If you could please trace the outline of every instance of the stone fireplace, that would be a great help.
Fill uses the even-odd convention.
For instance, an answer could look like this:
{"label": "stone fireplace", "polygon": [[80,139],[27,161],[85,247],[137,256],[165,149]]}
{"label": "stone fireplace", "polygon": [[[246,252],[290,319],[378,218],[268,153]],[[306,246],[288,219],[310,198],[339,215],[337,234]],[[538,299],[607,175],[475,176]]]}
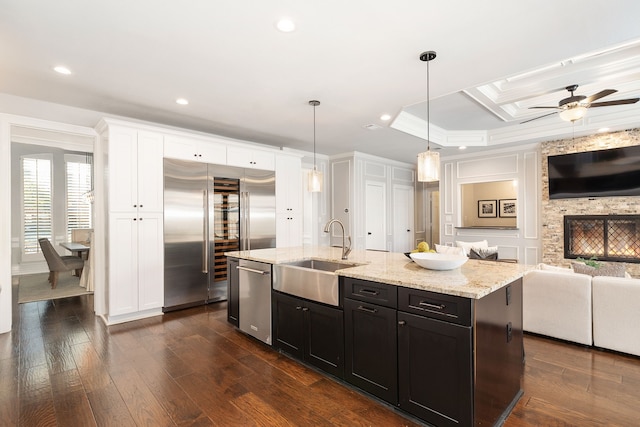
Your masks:
{"label": "stone fireplace", "polygon": [[564,257],[570,259],[580,257],[588,259],[594,257],[602,261],[608,261],[640,263],[640,215],[565,215],[564,220]]}
{"label": "stone fireplace", "polygon": [[[540,145],[541,187],[541,198],[540,205],[542,262],[553,265],[570,267],[571,258],[565,258],[564,216],[595,215],[606,217],[616,217],[620,218],[624,215],[640,215],[640,196],[558,199],[550,200],[548,196],[548,173],[547,156],[554,155],[581,152],[635,145],[640,145],[640,129],[632,129],[624,131],[545,142]],[[634,277],[640,277],[640,262],[631,260],[626,257],[613,256],[626,265],[626,271]],[[590,253],[596,250],[579,249],[579,252],[585,252],[582,257],[587,258],[591,257]],[[624,247],[616,248],[613,252],[624,252],[629,249]],[[605,248],[599,248],[601,254]],[[598,259],[602,259],[601,255],[596,255]]]}

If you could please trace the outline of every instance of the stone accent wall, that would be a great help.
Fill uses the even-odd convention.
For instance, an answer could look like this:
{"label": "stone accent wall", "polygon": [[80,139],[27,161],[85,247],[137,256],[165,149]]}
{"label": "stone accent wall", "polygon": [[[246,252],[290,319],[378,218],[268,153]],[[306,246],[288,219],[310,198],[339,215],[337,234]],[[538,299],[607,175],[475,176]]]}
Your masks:
{"label": "stone accent wall", "polygon": [[[607,197],[549,200],[548,191],[548,171],[547,156],[591,151],[635,145],[640,145],[640,129],[634,129],[625,131],[595,135],[572,139],[567,139],[545,142],[541,144],[542,197],[541,205],[542,243],[542,262],[550,264],[569,267],[571,260],[564,259],[563,220],[564,215],[596,215],[619,214],[640,214],[640,197]],[[634,277],[640,277],[640,264],[630,263],[625,263],[627,271]]]}

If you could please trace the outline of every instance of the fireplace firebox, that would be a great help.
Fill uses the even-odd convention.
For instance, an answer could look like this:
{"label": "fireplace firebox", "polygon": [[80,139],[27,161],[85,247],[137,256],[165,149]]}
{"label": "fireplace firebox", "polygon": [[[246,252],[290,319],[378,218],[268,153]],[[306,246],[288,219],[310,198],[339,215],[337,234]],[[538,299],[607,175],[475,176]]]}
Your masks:
{"label": "fireplace firebox", "polygon": [[599,260],[636,263],[640,263],[640,215],[569,215],[564,217],[564,256],[569,259],[594,257]]}

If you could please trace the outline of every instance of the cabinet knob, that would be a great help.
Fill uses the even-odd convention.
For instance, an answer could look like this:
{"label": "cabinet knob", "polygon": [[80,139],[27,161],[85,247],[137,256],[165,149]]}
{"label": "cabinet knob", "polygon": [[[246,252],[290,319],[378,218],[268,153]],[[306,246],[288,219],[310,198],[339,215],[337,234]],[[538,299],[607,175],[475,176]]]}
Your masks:
{"label": "cabinet knob", "polygon": [[300,306],[296,306],[296,310],[300,310],[303,308]]}
{"label": "cabinet knob", "polygon": [[410,232],[412,230],[408,229],[407,228],[407,232]]}
{"label": "cabinet knob", "polygon": [[142,208],[143,206],[144,205],[140,204],[139,207]]}
{"label": "cabinet knob", "polygon": [[136,221],[137,219],[138,218],[133,218],[133,221]]}
{"label": "cabinet knob", "polygon": [[303,309],[302,307],[302,311],[309,311],[309,308],[308,307],[304,307]]}
{"label": "cabinet knob", "polygon": [[406,321],[402,320],[400,321],[398,321],[398,325],[403,326],[406,324]]}
{"label": "cabinet knob", "polygon": [[133,207],[136,208],[137,206],[138,205],[134,204]]}
{"label": "cabinet knob", "polygon": [[194,153],[194,157],[197,157],[199,155],[196,153]]}
{"label": "cabinet knob", "polygon": [[144,218],[139,218],[140,221],[144,220],[142,219]]}
{"label": "cabinet knob", "polygon": [[366,233],[369,235],[372,235],[372,233],[370,232]]}

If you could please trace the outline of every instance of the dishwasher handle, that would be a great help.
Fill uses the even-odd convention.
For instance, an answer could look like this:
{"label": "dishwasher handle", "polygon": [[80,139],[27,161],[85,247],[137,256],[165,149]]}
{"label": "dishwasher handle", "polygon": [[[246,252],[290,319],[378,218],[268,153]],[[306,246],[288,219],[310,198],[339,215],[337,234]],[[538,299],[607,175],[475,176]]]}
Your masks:
{"label": "dishwasher handle", "polygon": [[270,273],[267,271],[259,270],[241,266],[236,266],[236,269],[245,271],[257,274],[263,275],[267,275]]}

